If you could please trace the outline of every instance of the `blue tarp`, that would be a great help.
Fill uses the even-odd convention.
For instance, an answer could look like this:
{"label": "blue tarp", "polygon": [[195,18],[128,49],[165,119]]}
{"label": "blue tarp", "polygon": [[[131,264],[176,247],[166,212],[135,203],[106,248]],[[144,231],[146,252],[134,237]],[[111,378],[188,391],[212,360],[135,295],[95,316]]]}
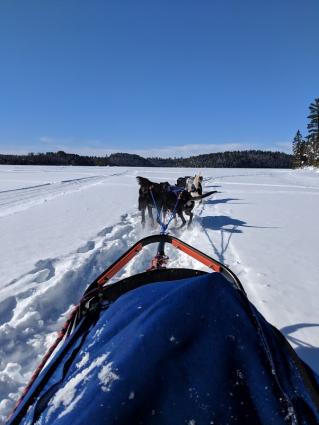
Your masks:
{"label": "blue tarp", "polygon": [[186,279],[149,284],[124,294],[106,310],[102,311],[96,323],[70,347],[65,357],[48,381],[34,404],[28,411],[21,423],[30,425],[55,424],[133,425],[142,424],[149,425],[270,424],[319,424],[319,413],[316,406],[317,388],[310,371],[300,362],[279,332],[265,321],[261,315],[252,307],[253,311],[261,325],[262,333],[258,327],[244,295],[218,273],[213,273]]}

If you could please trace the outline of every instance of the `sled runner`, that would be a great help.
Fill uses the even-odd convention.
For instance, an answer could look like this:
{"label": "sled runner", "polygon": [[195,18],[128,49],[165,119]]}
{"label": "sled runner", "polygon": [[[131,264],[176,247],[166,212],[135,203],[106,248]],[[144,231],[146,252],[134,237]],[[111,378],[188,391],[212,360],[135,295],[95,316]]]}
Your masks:
{"label": "sled runner", "polygon": [[[316,377],[309,367],[301,361],[280,332],[268,323],[249,301],[240,280],[228,267],[175,237],[162,234],[144,238],[134,245],[90,284],[31,380],[9,421],[9,425],[22,424],[86,424],[93,420],[95,424],[146,424],[185,424],[190,425],[213,424],[319,424],[319,395]],[[113,283],[107,283],[146,246],[153,243],[158,243],[157,251],[148,270]],[[212,273],[191,269],[169,268],[165,249],[167,243],[210,268]]]}

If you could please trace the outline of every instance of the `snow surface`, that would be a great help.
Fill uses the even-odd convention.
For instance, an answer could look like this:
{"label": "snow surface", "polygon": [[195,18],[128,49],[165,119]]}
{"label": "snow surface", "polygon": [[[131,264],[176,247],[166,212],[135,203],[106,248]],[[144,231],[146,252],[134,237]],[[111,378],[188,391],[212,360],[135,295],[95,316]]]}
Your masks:
{"label": "snow surface", "polygon": [[[199,170],[162,168],[4,166],[0,166],[0,359],[0,423],[4,421],[21,391],[62,325],[73,304],[77,303],[87,285],[133,243],[156,230],[150,228],[142,229],[137,208],[137,185],[135,177],[141,175],[156,181],[168,181],[173,184],[179,176],[194,174]],[[240,278],[250,299],[267,319],[281,330],[303,360],[319,374],[319,260],[318,255],[319,233],[318,219],[319,201],[319,174],[316,170],[204,169],[204,191],[217,190],[221,192],[197,205],[193,228],[189,230],[172,229],[172,233],[229,266]],[[155,247],[147,247],[119,276],[125,276],[145,270],[148,266]],[[195,261],[170,249],[171,266],[204,268]],[[101,380],[107,392],[109,382],[117,378],[110,365],[101,363]],[[74,408],[78,401],[71,387],[68,408]],[[89,358],[84,356],[79,368],[91,369]],[[65,402],[65,394],[57,394],[54,406]]]}

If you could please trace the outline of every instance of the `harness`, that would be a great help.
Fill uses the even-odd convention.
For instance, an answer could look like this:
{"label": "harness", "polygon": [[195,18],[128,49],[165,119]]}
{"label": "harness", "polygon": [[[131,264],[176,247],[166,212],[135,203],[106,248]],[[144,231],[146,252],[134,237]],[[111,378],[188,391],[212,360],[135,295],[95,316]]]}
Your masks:
{"label": "harness", "polygon": [[151,187],[149,189],[153,203],[157,213],[157,220],[160,225],[160,234],[166,235],[168,227],[171,222],[175,216],[177,207],[180,199],[181,197],[181,193],[185,190],[183,189],[175,186],[169,186],[169,187],[168,191],[174,193],[176,196],[176,201],[175,205],[167,222],[168,223],[164,223],[164,216],[162,220],[161,216],[161,212],[162,208],[159,208],[156,202],[156,200]]}

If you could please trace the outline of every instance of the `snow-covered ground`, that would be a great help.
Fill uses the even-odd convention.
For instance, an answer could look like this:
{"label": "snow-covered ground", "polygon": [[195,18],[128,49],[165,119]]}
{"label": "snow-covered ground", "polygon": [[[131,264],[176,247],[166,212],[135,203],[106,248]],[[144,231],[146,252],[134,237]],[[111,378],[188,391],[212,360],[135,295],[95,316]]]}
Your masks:
{"label": "snow-covered ground", "polygon": [[[137,208],[138,187],[135,177],[141,175],[155,181],[168,181],[173,184],[179,176],[188,175],[197,171],[189,169],[82,167],[0,166],[0,387],[0,424],[11,409],[15,400],[64,321],[70,307],[79,300],[87,284],[133,243],[155,229],[142,229]],[[240,278],[250,299],[267,319],[282,331],[304,361],[319,374],[319,260],[318,256],[319,234],[318,216],[319,206],[319,174],[315,170],[205,169],[203,173],[205,180],[204,191],[216,189],[220,192],[196,207],[196,217],[190,230],[172,230],[177,236],[228,265]],[[121,275],[126,275],[146,269],[150,259],[146,252],[137,257]],[[202,268],[199,264],[181,254],[169,250],[172,265]]]}

